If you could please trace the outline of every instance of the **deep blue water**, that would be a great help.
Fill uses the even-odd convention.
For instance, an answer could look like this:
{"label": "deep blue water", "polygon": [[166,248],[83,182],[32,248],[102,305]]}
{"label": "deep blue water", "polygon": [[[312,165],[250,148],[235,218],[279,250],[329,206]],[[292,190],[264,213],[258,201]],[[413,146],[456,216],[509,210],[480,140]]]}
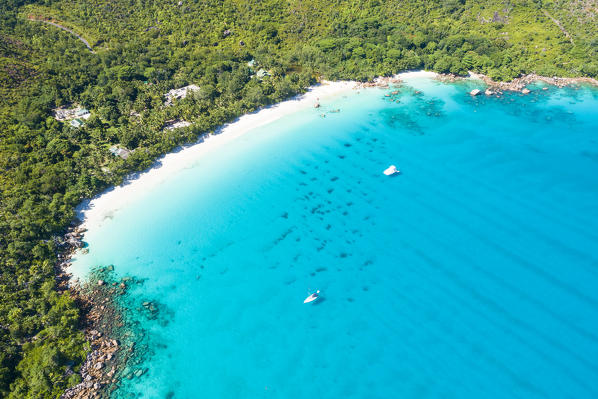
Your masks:
{"label": "deep blue water", "polygon": [[[407,80],[397,95],[385,96],[396,89],[368,89],[326,102],[320,110],[307,109],[246,134],[225,148],[202,159],[85,236],[91,252],[77,260],[75,268],[113,264],[117,273],[148,279],[137,291],[138,297],[158,299],[169,312],[169,324],[147,322],[154,352],[145,365],[150,371],[124,385],[114,397],[132,393],[145,398],[578,398],[598,398],[598,91],[586,88],[535,90],[529,95],[505,94],[499,98],[467,95],[477,83],[444,84],[422,78]],[[302,304],[309,290],[321,289],[323,298],[311,305]],[[381,171],[395,163],[403,174],[388,179]],[[338,108],[340,113],[319,114]]]}

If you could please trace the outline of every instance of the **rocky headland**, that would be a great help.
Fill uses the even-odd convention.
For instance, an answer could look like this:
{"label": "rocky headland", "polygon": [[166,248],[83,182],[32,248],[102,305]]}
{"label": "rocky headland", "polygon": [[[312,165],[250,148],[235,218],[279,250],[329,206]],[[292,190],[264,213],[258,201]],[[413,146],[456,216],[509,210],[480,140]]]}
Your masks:
{"label": "rocky headland", "polygon": [[[509,82],[495,81],[486,75],[470,72],[469,76],[465,77],[449,74],[438,74],[436,79],[441,81],[450,83],[472,78],[483,81],[487,87],[483,93],[487,95],[500,94],[507,91],[513,91],[527,94],[531,91],[527,86],[537,82],[542,82],[548,85],[559,87],[563,87],[581,84],[586,84],[598,87],[598,80],[585,77],[571,78],[553,77],[549,77],[533,74],[529,74],[516,78]],[[473,95],[481,94],[482,90],[478,89],[479,90],[476,94],[470,93]]]}

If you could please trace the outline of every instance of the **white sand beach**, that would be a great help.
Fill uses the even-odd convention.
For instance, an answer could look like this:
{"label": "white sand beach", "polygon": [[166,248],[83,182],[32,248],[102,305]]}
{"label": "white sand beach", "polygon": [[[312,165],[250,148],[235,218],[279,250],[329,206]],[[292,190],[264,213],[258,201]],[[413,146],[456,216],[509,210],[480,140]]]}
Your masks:
{"label": "white sand beach", "polygon": [[438,73],[429,71],[420,70],[418,71],[413,71],[401,73],[395,76],[397,77],[404,80],[404,79],[417,78],[433,78],[438,76]]}
{"label": "white sand beach", "polygon": [[149,190],[181,171],[190,166],[205,154],[215,151],[220,147],[256,128],[273,122],[280,118],[298,111],[307,107],[312,107],[317,103],[325,104],[326,100],[352,90],[356,87],[358,83],[349,81],[331,82],[326,81],[321,84],[313,87],[306,93],[297,97],[243,116],[219,130],[219,134],[211,135],[203,141],[184,148],[179,151],[167,154],[158,160],[153,168],[138,174],[131,178],[124,184],[113,188],[81,204],[77,209],[78,217],[83,221],[82,227],[89,230],[101,225],[106,218],[112,216],[115,212],[133,202]]}

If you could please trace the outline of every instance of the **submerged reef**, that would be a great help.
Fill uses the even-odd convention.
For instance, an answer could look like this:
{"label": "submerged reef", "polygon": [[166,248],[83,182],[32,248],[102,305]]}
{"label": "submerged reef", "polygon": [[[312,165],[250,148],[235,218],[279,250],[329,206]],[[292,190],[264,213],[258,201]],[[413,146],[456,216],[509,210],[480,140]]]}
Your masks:
{"label": "submerged reef", "polygon": [[142,366],[153,354],[152,348],[160,347],[151,342],[152,338],[147,332],[153,323],[168,324],[172,314],[158,301],[136,295],[136,291],[144,284],[144,280],[129,276],[119,277],[112,266],[94,268],[86,281],[74,287],[77,299],[85,313],[85,332],[90,344],[90,351],[80,371],[82,382],[66,391],[62,397],[66,399],[77,399],[90,398],[99,399],[120,397],[117,392],[129,392],[126,397],[136,397],[129,389],[118,389],[125,385],[140,381],[149,371]]}

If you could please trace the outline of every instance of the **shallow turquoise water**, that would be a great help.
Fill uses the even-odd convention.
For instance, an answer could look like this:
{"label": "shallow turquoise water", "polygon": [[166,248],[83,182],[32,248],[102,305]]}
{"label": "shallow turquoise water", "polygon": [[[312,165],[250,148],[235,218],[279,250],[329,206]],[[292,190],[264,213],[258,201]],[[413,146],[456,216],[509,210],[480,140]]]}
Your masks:
{"label": "shallow turquoise water", "polygon": [[[224,149],[201,160],[85,236],[91,252],[77,260],[75,268],[114,264],[117,273],[148,279],[135,295],[159,300],[170,313],[169,324],[147,322],[154,353],[147,361],[148,373],[127,383],[114,397],[175,398],[597,398],[598,392],[598,91],[587,89],[534,90],[531,95],[509,94],[496,98],[468,96],[473,83],[448,85],[421,78],[408,80],[398,96],[384,96],[394,90],[368,89],[324,104],[324,110],[307,109],[247,134]],[[309,290],[322,289],[323,298],[310,306],[302,303]],[[393,162],[403,173],[390,179],[380,173]],[[318,114],[339,108],[341,113]]]}

